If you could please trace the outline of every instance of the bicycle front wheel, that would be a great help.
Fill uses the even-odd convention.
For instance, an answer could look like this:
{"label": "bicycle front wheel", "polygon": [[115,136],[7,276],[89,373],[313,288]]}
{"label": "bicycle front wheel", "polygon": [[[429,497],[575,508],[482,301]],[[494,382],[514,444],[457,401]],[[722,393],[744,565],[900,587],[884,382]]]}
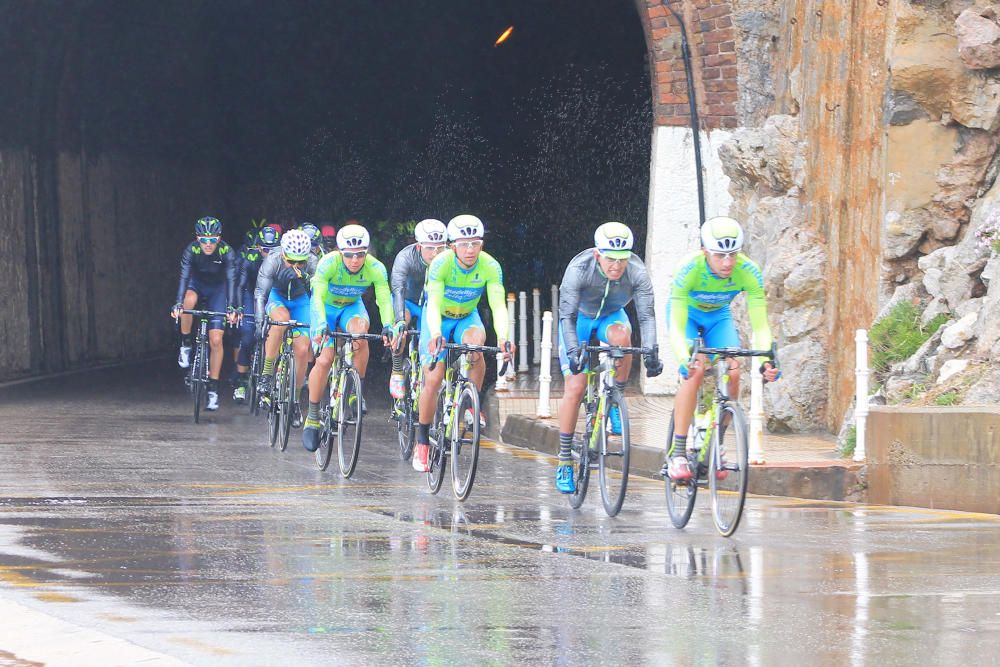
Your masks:
{"label": "bicycle front wheel", "polygon": [[409,461],[412,455],[414,444],[415,427],[414,420],[414,406],[412,386],[413,382],[412,371],[408,358],[404,363],[403,371],[404,385],[404,393],[403,398],[394,400],[394,412],[393,416],[397,423],[397,432],[400,454],[402,461]]}
{"label": "bicycle front wheel", "polygon": [[[627,407],[623,393],[614,388],[609,394],[600,435],[599,478],[602,501],[607,514],[612,517],[618,514],[622,506],[627,488],[630,457],[630,442],[629,421]],[[614,418],[613,411],[617,412],[617,418]]]}
{"label": "bicycle front wheel", "polygon": [[588,410],[585,419],[585,426],[581,441],[573,443],[573,456],[576,464],[573,471],[574,475],[575,489],[573,493],[568,495],[569,504],[573,509],[577,509],[583,504],[588,490],[590,475],[590,466],[596,454],[591,453],[589,445],[592,438],[595,418],[592,405]]}
{"label": "bicycle front wheel", "polygon": [[338,451],[338,457],[341,473],[344,478],[350,478],[356,467],[360,450],[363,415],[362,386],[362,381],[356,369],[352,368],[347,368],[342,371],[342,386],[339,398],[337,439]]}
{"label": "bicycle front wheel", "polygon": [[725,403],[719,411],[719,423],[711,439],[708,476],[712,503],[713,520],[720,534],[728,538],[735,532],[741,518],[747,490],[749,466],[748,459],[748,432],[745,418],[741,406],[735,403]]}
{"label": "bicycle front wheel", "polygon": [[[272,395],[265,405],[267,423],[268,425],[268,438],[270,447],[274,448],[277,444],[279,439],[280,423],[280,415],[277,398],[279,394],[276,387],[272,389]],[[276,376],[271,379],[276,380]]]}
{"label": "bicycle front wheel", "polygon": [[451,468],[454,494],[458,500],[464,501],[471,491],[475,477],[480,447],[480,422],[479,418],[480,404],[478,392],[473,384],[466,383],[461,392],[454,412],[451,440]]}
{"label": "bicycle front wheel", "polygon": [[[675,481],[668,476],[664,478],[665,486],[666,505],[671,521],[675,528],[681,529],[685,527],[689,521],[694,507],[698,488],[697,479],[693,478],[689,480]],[[669,424],[666,449],[669,452],[674,440],[675,430],[674,415],[672,414]]]}
{"label": "bicycle front wheel", "polygon": [[279,436],[280,438],[279,447],[281,451],[285,451],[287,447],[293,418],[293,408],[297,400],[295,357],[289,352],[284,353],[283,373],[280,379],[275,382],[281,387],[279,406],[281,420]]}
{"label": "bicycle front wheel", "polygon": [[262,344],[255,342],[253,355],[249,372],[247,378],[246,396],[249,403],[249,410],[250,414],[256,416],[259,412],[259,395],[257,389],[257,382],[260,371],[262,351],[261,350]]}
{"label": "bicycle front wheel", "polygon": [[429,470],[427,474],[427,481],[430,491],[434,494],[438,493],[442,485],[447,461],[446,449],[447,443],[445,435],[444,391],[439,394],[433,421],[429,430]]}
{"label": "bicycle front wheel", "polygon": [[326,405],[321,410],[320,423],[321,421],[319,445],[315,453],[315,460],[320,470],[325,471],[329,466],[332,456],[334,434],[332,426],[335,418],[332,414],[331,405]]}
{"label": "bicycle front wheel", "polygon": [[204,351],[200,344],[195,352],[195,356],[192,364],[191,387],[193,399],[193,414],[195,424],[199,423],[200,417],[200,412],[205,399],[206,387],[205,371],[206,363],[204,356]]}

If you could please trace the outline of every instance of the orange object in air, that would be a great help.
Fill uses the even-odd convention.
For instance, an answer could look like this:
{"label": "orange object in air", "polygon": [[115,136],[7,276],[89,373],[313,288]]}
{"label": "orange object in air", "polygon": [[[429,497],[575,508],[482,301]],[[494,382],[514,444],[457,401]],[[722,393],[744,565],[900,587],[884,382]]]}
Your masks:
{"label": "orange object in air", "polygon": [[509,38],[512,33],[514,28],[513,26],[509,26],[497,39],[494,46],[498,46]]}

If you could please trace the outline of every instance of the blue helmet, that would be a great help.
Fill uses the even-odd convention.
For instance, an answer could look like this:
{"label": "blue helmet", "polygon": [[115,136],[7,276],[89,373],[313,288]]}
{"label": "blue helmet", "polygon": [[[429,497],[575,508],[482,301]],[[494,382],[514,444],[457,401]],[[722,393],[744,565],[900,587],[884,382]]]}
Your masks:
{"label": "blue helmet", "polygon": [[306,222],[301,224],[299,228],[307,234],[310,239],[311,245],[313,248],[320,246],[322,242],[322,234],[319,228],[313,224],[308,222]]}
{"label": "blue helmet", "polygon": [[278,246],[280,242],[280,237],[276,230],[272,227],[268,226],[269,227],[264,227],[257,233],[258,245],[265,248],[274,248]]}
{"label": "blue helmet", "polygon": [[207,216],[198,220],[195,224],[195,234],[199,236],[217,236],[222,234],[222,227],[221,223],[216,217]]}

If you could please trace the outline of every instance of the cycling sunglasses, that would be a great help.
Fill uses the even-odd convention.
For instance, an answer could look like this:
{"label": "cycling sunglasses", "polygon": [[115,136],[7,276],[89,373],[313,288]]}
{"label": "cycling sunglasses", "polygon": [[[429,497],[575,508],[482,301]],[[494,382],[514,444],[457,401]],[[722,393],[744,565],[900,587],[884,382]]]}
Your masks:
{"label": "cycling sunglasses", "polygon": [[342,256],[346,259],[352,259],[363,258],[367,255],[367,251],[342,251]]}
{"label": "cycling sunglasses", "polygon": [[291,267],[297,268],[301,268],[305,266],[308,260],[290,260],[286,259],[287,264]]}
{"label": "cycling sunglasses", "polygon": [[210,244],[217,243],[221,237],[217,236],[198,236],[197,239],[199,243],[206,244]]}
{"label": "cycling sunglasses", "polygon": [[735,259],[735,258],[739,251],[722,252],[712,251],[710,253],[712,257],[718,260]]}

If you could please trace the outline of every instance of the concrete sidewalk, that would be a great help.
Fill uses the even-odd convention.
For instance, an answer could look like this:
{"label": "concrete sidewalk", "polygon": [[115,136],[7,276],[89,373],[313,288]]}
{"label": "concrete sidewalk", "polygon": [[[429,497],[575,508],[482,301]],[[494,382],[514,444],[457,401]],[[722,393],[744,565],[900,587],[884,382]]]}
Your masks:
{"label": "concrete sidewalk", "polygon": [[[824,434],[771,434],[764,432],[764,464],[754,466],[749,482],[750,493],[827,500],[865,501],[866,495],[863,465],[840,457],[834,436]],[[562,390],[562,377],[554,371],[550,402],[551,418],[537,418],[538,396],[537,368],[526,374],[521,374],[504,390],[497,390],[500,436],[505,443],[554,454],[558,454],[558,429],[557,418]],[[669,396],[645,396],[630,386],[626,393],[629,411],[632,440],[630,473],[656,478],[663,461],[668,427],[674,400]]]}

